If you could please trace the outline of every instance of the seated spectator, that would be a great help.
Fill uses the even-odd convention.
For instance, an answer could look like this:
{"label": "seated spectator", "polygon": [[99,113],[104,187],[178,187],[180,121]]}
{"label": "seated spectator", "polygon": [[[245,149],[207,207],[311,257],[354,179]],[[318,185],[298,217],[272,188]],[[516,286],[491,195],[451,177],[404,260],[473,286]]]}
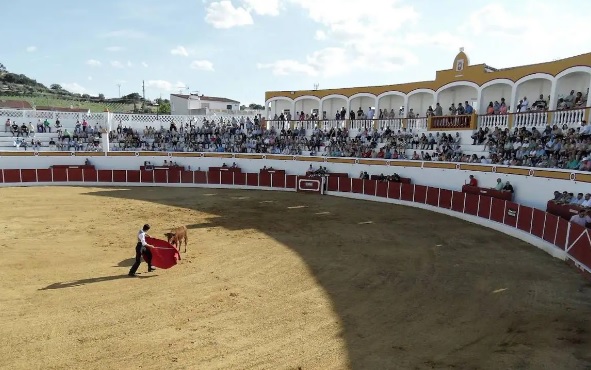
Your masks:
{"label": "seated spectator", "polygon": [[470,175],[468,184],[469,186],[478,187],[478,180],[472,175]]}
{"label": "seated spectator", "polygon": [[578,193],[576,197],[572,197],[571,202],[570,200],[570,205],[579,206],[585,201],[583,193]]}
{"label": "seated spectator", "polygon": [[503,190],[504,186],[504,185],[501,179],[499,178],[498,177],[497,182],[494,188],[494,189],[499,191]]}
{"label": "seated spectator", "polygon": [[582,209],[581,209],[577,215],[573,215],[570,220],[570,222],[577,224],[581,226],[586,227],[591,223],[591,217],[589,217],[586,210]]}
{"label": "seated spectator", "polygon": [[502,190],[503,192],[507,192],[514,193],[514,189],[512,185],[511,185],[509,181],[507,181],[504,186]]}

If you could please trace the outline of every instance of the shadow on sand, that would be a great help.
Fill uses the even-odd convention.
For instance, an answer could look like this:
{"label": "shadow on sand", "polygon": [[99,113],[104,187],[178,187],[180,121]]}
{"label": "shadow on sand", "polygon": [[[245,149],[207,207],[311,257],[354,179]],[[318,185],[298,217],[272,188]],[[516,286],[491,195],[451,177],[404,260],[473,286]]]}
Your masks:
{"label": "shadow on sand", "polygon": [[[529,320],[528,314],[541,309],[508,299],[509,295],[493,295],[496,281],[477,281],[484,270],[493,275],[508,269],[524,270],[540,279],[548,279],[563,267],[540,251],[525,243],[490,230],[449,217],[407,207],[391,208],[384,212],[384,204],[278,192],[271,195],[257,191],[219,190],[211,197],[211,189],[180,189],[156,191],[151,187],[88,192],[87,196],[101,196],[118,199],[145,201],[207,213],[206,221],[186,226],[195,231],[192,240],[198,240],[200,229],[221,228],[228,230],[258,230],[288,247],[300,256],[330,298],[340,323],[348,354],[350,368],[354,370],[392,368],[392,364],[398,364],[397,368],[477,368],[481,350],[487,364],[494,368],[497,358],[492,355],[498,344],[494,340],[505,336],[512,319],[519,324]],[[466,358],[445,359],[447,355],[466,353],[462,345],[482,338],[482,330],[489,336],[478,350],[473,348],[467,353],[474,353],[473,364]],[[54,289],[125,278],[127,276],[113,276],[52,285],[44,289]],[[526,297],[531,286],[512,286],[511,299]],[[546,323],[561,319],[562,311],[541,313]],[[163,229],[170,227],[165,220],[149,220]],[[449,350],[448,342],[459,343],[454,352]],[[572,282],[579,278],[573,273],[572,281],[565,272],[562,277]],[[118,263],[122,267],[132,263],[133,258]],[[513,306],[520,307],[524,312],[515,315]],[[507,253],[513,253],[512,261],[507,261]],[[575,296],[576,288],[566,293]],[[547,276],[539,273],[545,269],[549,271]],[[505,261],[497,267],[495,260]]]}
{"label": "shadow on sand", "polygon": [[135,277],[131,277],[126,274],[122,275],[116,275],[103,277],[83,279],[78,280],[69,282],[65,282],[55,283],[43,288],[37,289],[41,291],[46,290],[51,290],[68,288],[82,286],[97,283],[117,280],[124,279],[135,279],[139,278],[141,279],[145,279],[155,276],[153,275],[149,275],[145,276],[137,275]]}

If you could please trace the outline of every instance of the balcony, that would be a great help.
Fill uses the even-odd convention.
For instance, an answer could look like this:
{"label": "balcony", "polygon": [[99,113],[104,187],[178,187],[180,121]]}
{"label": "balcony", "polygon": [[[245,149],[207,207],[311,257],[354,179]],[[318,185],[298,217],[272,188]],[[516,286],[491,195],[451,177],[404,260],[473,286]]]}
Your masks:
{"label": "balcony", "polygon": [[498,127],[502,129],[507,128],[518,128],[522,127],[530,129],[534,127],[543,129],[548,125],[556,125],[562,127],[564,124],[568,127],[578,127],[582,120],[589,120],[589,108],[581,108],[579,109],[549,111],[537,111],[522,113],[516,113],[489,115],[482,115],[478,116],[478,127],[493,129],[493,128]]}

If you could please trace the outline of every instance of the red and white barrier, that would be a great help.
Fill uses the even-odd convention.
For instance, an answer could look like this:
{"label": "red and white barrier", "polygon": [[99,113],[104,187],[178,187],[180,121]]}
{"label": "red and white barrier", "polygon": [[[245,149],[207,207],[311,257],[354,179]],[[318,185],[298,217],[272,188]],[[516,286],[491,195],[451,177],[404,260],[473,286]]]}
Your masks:
{"label": "red and white barrier", "polygon": [[[432,210],[473,221],[498,230],[515,230],[541,243],[552,246],[553,250],[544,249],[554,256],[569,260],[579,268],[591,274],[591,235],[588,229],[541,210],[521,205],[510,201],[479,195],[420,185],[336,177],[328,177],[326,185],[328,194],[355,197],[362,199],[385,201]],[[250,173],[215,171],[156,170],[152,171],[128,170],[97,170],[89,168],[54,168],[50,169],[0,169],[0,186],[61,185],[75,185],[86,184],[90,186],[103,185],[212,187],[296,191],[322,193],[324,188],[321,179],[292,175],[287,175],[283,172],[271,173]]]}

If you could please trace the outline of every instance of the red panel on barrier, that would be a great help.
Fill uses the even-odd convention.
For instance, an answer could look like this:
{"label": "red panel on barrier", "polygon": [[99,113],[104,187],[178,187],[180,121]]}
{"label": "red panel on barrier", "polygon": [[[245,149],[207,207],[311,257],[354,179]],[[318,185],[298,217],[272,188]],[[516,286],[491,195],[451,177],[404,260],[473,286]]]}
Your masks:
{"label": "red panel on barrier", "polygon": [[272,173],[272,186],[275,188],[285,188],[285,182],[286,182],[284,173],[280,172],[281,173]]}
{"label": "red panel on barrier", "polygon": [[559,216],[557,231],[555,241],[555,245],[563,250],[565,250],[567,242],[567,237],[569,222],[560,217]]}
{"label": "red panel on barrier", "polygon": [[327,190],[330,191],[338,191],[339,179],[338,177],[333,176],[329,176],[327,179]]}
{"label": "red panel on barrier", "polygon": [[363,194],[373,196],[375,196],[377,180],[362,180],[364,181],[363,190]]}
{"label": "red panel on barrier", "polygon": [[155,183],[167,183],[167,179],[168,171],[167,169],[158,170],[160,169],[155,169],[151,172],[153,172],[153,178]]}
{"label": "red panel on barrier", "polygon": [[363,181],[365,180],[359,179],[352,179],[352,187],[351,192],[356,193],[363,193]]}
{"label": "red panel on barrier", "polygon": [[295,175],[286,175],[286,188],[291,189],[296,189],[297,183],[297,176]]}
{"label": "red panel on barrier", "polygon": [[235,172],[234,175],[234,185],[237,185],[242,186],[246,185],[246,173],[239,172]]}
{"label": "red panel on barrier", "polygon": [[36,182],[37,180],[36,170],[34,169],[21,169],[21,181],[24,182]]}
{"label": "red panel on barrier", "polygon": [[83,180],[86,182],[97,182],[97,170],[95,169],[84,168],[83,171]]}
{"label": "red panel on barrier", "polygon": [[51,182],[52,180],[52,174],[50,169],[38,169],[37,172],[37,181],[40,182]]}
{"label": "red panel on barrier", "polygon": [[402,183],[401,186],[401,190],[400,199],[406,201],[413,201],[414,197],[414,185],[410,184],[406,184]]}
{"label": "red panel on barrier", "polygon": [[440,189],[438,188],[428,187],[426,197],[426,204],[437,207],[439,204],[439,193]]}
{"label": "red panel on barrier", "polygon": [[479,201],[479,203],[478,216],[486,219],[490,219],[491,213],[492,198],[488,196],[481,195]]}
{"label": "red panel on barrier", "polygon": [[4,170],[0,169],[0,183],[3,183],[4,181],[4,176],[3,171]]}
{"label": "red panel on barrier", "polygon": [[204,171],[195,171],[194,174],[194,183],[199,184],[206,184],[207,182],[207,173]]}
{"label": "red panel on barrier", "polygon": [[[112,170],[98,170],[97,176],[98,182],[112,182]],[[54,182],[55,180],[55,168],[54,170]]]}
{"label": "red panel on barrier", "polygon": [[352,190],[352,179],[351,179],[347,177],[339,177],[339,192],[351,192]]}
{"label": "red panel on barrier", "polygon": [[531,224],[532,222],[534,209],[530,207],[524,206],[520,206],[517,222],[517,228],[526,232],[529,233],[531,229]]}
{"label": "red panel on barrier", "polygon": [[466,193],[454,191],[452,193],[452,204],[451,209],[454,211],[463,213],[464,211],[464,206]]}
{"label": "red panel on barrier", "polygon": [[183,170],[182,172],[181,170],[181,182],[186,184],[189,183],[189,184],[193,183],[193,172],[191,171],[187,171]]}
{"label": "red panel on barrier", "polygon": [[247,185],[250,186],[258,186],[259,178],[259,174],[255,173],[247,173]]}
{"label": "red panel on barrier", "polygon": [[545,220],[546,212],[542,211],[538,209],[534,209],[533,211],[532,222],[532,226],[530,232],[532,234],[540,238],[544,237],[543,236]]}
{"label": "red panel on barrier", "polygon": [[113,170],[112,173],[113,180],[112,181],[116,183],[123,183],[127,182],[127,171],[125,170]]}
{"label": "red panel on barrier", "polygon": [[154,181],[154,171],[148,171],[142,170],[141,173],[141,183],[153,183]]}
{"label": "red panel on barrier", "polygon": [[505,200],[498,199],[496,198],[492,198],[492,204],[491,211],[490,220],[500,223],[503,223],[505,210]]}
{"label": "red panel on barrier", "polygon": [[507,201],[506,200],[506,205],[504,215],[504,223],[509,226],[516,227],[519,207],[519,205],[513,202]]}
{"label": "red panel on barrier", "polygon": [[388,189],[388,182],[378,182],[376,188],[376,196],[381,197],[387,197]]}
{"label": "red panel on barrier", "polygon": [[572,226],[578,226],[581,228],[583,228],[578,225],[571,223],[571,229],[570,234],[575,234],[576,238],[573,239],[573,243],[569,245],[570,251],[569,249],[568,254],[580,262],[588,267],[591,267],[591,239],[589,236],[588,229],[580,232],[573,232]]}
{"label": "red panel on barrier", "polygon": [[[56,182],[67,182],[67,169],[65,168],[52,168],[53,176],[53,181]],[[6,178],[6,174],[5,172],[5,176]]]}
{"label": "red panel on barrier", "polygon": [[68,177],[68,181],[71,182],[79,182],[83,181],[83,176],[82,171],[84,171],[80,168],[67,168]]}
{"label": "red panel on barrier", "polygon": [[259,174],[259,178],[260,186],[265,187],[270,187],[271,185],[271,174],[268,172],[263,172]]}
{"label": "red panel on barrier", "polygon": [[[2,172],[4,172],[4,182],[7,183],[11,183],[20,182],[20,170],[8,169],[6,169]],[[65,181],[67,180],[62,180]]]}
{"label": "red panel on barrier", "polygon": [[401,195],[401,188],[402,184],[397,182],[389,182],[388,194],[388,198],[391,199],[400,199]]}
{"label": "red panel on barrier", "polygon": [[426,203],[427,193],[427,187],[425,186],[419,185],[415,185],[414,192],[414,202],[423,204]]}
{"label": "red panel on barrier", "polygon": [[207,174],[207,183],[210,184],[221,184],[221,171],[208,171]]}
{"label": "red panel on barrier", "polygon": [[574,223],[570,223],[570,230],[569,232],[567,244],[568,248],[569,248],[582,236],[582,238],[586,240],[586,236],[582,234],[584,234],[587,229],[584,227]]}
{"label": "red panel on barrier", "polygon": [[233,185],[233,179],[234,173],[229,171],[224,171],[219,173],[221,173],[220,182],[220,184],[229,185]]}
{"label": "red panel on barrier", "polygon": [[472,215],[478,215],[479,199],[479,195],[472,194],[468,193],[464,193],[466,194],[465,202],[464,213]]}
{"label": "red panel on barrier", "polygon": [[450,190],[444,189],[440,189],[439,196],[439,207],[447,209],[451,209],[452,205],[452,200],[453,192]]}
{"label": "red panel on barrier", "polygon": [[173,184],[177,184],[181,182],[181,170],[172,169],[168,171],[168,183]]}
{"label": "red panel on barrier", "polygon": [[126,171],[127,181],[129,183],[140,183],[141,176],[140,172],[141,174],[140,170],[128,170]]}
{"label": "red panel on barrier", "polygon": [[544,225],[544,232],[543,239],[547,241],[548,242],[553,244],[555,239],[556,235],[557,226],[559,217],[548,213],[546,215],[546,219]]}

